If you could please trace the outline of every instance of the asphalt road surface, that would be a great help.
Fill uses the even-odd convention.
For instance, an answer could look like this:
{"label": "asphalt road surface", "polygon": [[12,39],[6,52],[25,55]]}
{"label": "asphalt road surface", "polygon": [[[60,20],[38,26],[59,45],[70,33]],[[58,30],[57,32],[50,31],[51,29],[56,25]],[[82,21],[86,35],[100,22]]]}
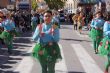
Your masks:
{"label": "asphalt road surface", "polygon": [[[62,60],[57,63],[55,68],[56,72],[57,73],[103,73],[105,65],[106,57],[103,57],[99,55],[94,54],[94,49],[93,51],[92,43],[89,37],[88,36],[88,31],[84,29],[83,30],[82,34],[79,34],[79,32],[75,30],[73,30],[73,25],[69,25],[68,23],[62,23],[65,25],[61,25],[60,31],[61,37],[59,44],[63,58]],[[0,51],[0,73],[41,73],[41,68],[39,63],[38,60],[34,59],[30,56],[32,51],[33,46],[34,48],[35,43],[31,42],[31,40],[32,32],[26,32],[20,37],[16,37],[14,40],[14,45],[13,54],[11,55],[7,54],[7,48],[2,48]]]}

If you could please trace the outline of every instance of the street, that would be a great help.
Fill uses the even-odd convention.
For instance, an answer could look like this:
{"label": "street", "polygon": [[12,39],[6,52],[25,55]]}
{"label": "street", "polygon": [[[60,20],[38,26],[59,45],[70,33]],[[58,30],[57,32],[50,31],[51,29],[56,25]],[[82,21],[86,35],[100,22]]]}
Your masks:
{"label": "street", "polygon": [[[0,0],[0,73],[110,73],[110,19],[110,0]],[[34,58],[38,56],[38,59]],[[60,35],[59,33],[60,30]]]}
{"label": "street", "polygon": [[[57,73],[103,73],[104,71],[105,64],[106,58],[98,55],[99,54],[94,54],[94,49],[92,47],[92,43],[88,35],[88,31],[87,30],[83,30],[82,34],[79,34],[79,32],[75,30],[73,30],[73,25],[69,25],[68,23],[63,23],[63,25],[61,25],[60,32],[61,39],[60,40],[59,45],[61,49],[61,54],[62,52],[63,59],[57,63],[55,68],[56,72]],[[0,73],[41,73],[41,68],[38,61],[35,59],[31,57],[32,48],[34,47],[35,43],[31,42],[31,38],[32,34],[31,33],[33,32],[25,32],[27,33],[23,33],[22,37],[15,37],[14,41],[14,45],[13,54],[9,56],[6,52],[8,51],[6,50],[8,49],[4,48],[1,50],[0,51],[0,59],[3,59],[1,60],[0,61]]]}

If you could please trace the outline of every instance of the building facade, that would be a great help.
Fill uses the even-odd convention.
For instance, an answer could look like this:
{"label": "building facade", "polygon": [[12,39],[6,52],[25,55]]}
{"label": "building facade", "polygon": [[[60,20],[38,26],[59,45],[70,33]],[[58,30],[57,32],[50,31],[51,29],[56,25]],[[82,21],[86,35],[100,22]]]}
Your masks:
{"label": "building facade", "polygon": [[65,5],[64,8],[67,12],[68,13],[76,13],[78,0],[63,0],[65,1]]}
{"label": "building facade", "polygon": [[15,0],[0,0],[0,8],[7,8],[7,5],[15,5]]}
{"label": "building facade", "polygon": [[12,9],[17,7],[17,6],[20,2],[29,3],[31,7],[31,0],[4,0],[6,1],[0,0],[0,8],[4,8],[11,9],[12,7]]}

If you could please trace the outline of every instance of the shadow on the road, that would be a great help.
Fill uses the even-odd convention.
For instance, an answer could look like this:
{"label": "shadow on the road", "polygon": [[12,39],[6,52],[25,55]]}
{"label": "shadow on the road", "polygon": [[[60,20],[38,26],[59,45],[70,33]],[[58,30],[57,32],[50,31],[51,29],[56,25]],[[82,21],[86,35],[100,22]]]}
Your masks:
{"label": "shadow on the road", "polygon": [[67,72],[70,73],[86,73],[84,72]]}
{"label": "shadow on the road", "polygon": [[9,60],[21,60],[23,59],[19,58],[9,57]]}
{"label": "shadow on the road", "polygon": [[5,55],[5,53],[7,49],[8,48],[3,48],[1,49],[0,47],[0,55]]}
{"label": "shadow on the road", "polygon": [[30,39],[24,37],[22,38],[17,38],[12,42],[17,43],[30,43],[31,42]]}
{"label": "shadow on the road", "polygon": [[59,24],[64,25],[74,25],[70,22],[64,21],[66,22],[62,22]]}
{"label": "shadow on the road", "polygon": [[21,44],[23,45],[14,43],[13,45],[16,47],[32,47],[32,46]]}
{"label": "shadow on the road", "polygon": [[14,52],[12,52],[12,56],[24,56],[22,54],[26,53],[26,51],[15,50],[11,50]]}
{"label": "shadow on the road", "polygon": [[19,61],[23,59],[21,58],[15,58],[10,56],[9,55],[8,60],[5,60],[7,61],[3,63],[0,65],[0,69],[1,67],[0,73],[20,73],[18,72],[14,72],[9,70],[13,68],[13,65],[19,63],[16,61],[20,60]]}
{"label": "shadow on the road", "polygon": [[23,47],[31,48],[29,47],[33,47],[28,45],[30,42],[31,44],[30,36],[31,38],[32,33],[30,32],[28,32],[24,33],[20,36],[16,38],[14,38],[14,39],[13,43],[14,41],[13,47],[14,45],[14,49],[12,49],[12,54],[8,54],[8,50],[6,46],[5,49],[3,46],[2,50],[0,47],[0,61],[1,59],[0,64],[0,73],[20,73],[18,72],[14,72],[9,69],[12,69],[13,67],[13,65],[17,64],[19,60],[20,62],[22,59],[22,57],[18,58],[16,57],[23,56],[29,56],[30,54],[25,52],[27,52],[28,51],[22,49],[26,49]]}
{"label": "shadow on the road", "polygon": [[60,39],[62,40],[73,41],[77,41],[81,42],[85,41],[88,42],[92,42],[88,40],[87,40],[75,39],[63,38]]}
{"label": "shadow on the road", "polygon": [[23,54],[21,55],[23,56],[31,56],[31,53],[25,53]]}
{"label": "shadow on the road", "polygon": [[7,69],[12,68],[12,66],[6,65],[1,65],[0,68],[3,69]]}
{"label": "shadow on the road", "polygon": [[7,61],[7,64],[14,64],[18,62],[15,61]]}
{"label": "shadow on the road", "polygon": [[[0,64],[0,68],[5,69],[11,68],[13,67],[6,65],[9,64],[16,64],[18,60],[23,60],[21,58],[17,58],[11,57],[9,56],[6,60],[2,60],[6,57],[0,59],[3,61],[1,65]],[[5,56],[5,55],[4,54],[4,56]]]}
{"label": "shadow on the road", "polygon": [[19,73],[19,72],[7,71],[0,70],[0,73]]}
{"label": "shadow on the road", "polygon": [[18,49],[12,49],[12,54],[10,54],[8,53],[8,49],[7,48],[5,49],[0,49],[0,57],[1,55],[5,57],[6,55],[7,57],[14,56],[23,56],[21,55],[27,52],[25,51],[21,51]]}

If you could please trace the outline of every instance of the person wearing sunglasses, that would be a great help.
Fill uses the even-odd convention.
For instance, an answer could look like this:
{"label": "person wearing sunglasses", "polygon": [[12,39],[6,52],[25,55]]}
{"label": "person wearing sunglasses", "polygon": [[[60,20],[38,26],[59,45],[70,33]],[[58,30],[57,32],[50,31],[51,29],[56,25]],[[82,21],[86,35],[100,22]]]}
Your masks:
{"label": "person wearing sunglasses", "polygon": [[60,36],[58,25],[56,25],[51,22],[52,18],[52,12],[49,10],[44,13],[44,17],[43,20],[44,18],[44,23],[38,25],[32,37],[33,40],[37,42],[34,48],[33,49],[32,56],[37,59],[38,59],[42,68],[42,73],[55,73],[55,63],[60,59],[62,59],[59,46],[58,43],[60,39],[60,38],[59,34]]}

